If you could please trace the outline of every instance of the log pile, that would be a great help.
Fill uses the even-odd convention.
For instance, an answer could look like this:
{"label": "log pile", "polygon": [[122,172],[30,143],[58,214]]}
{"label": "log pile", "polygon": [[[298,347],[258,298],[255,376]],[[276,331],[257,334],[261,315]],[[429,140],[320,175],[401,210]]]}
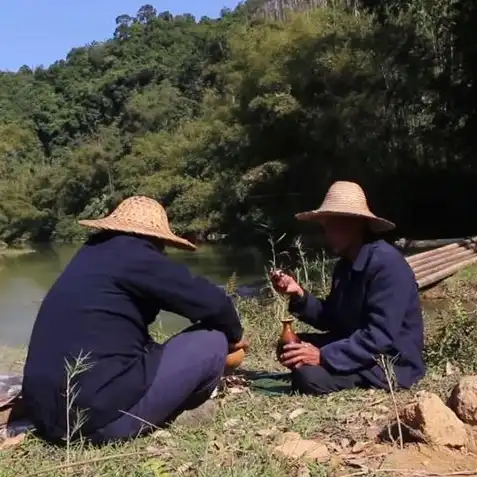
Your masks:
{"label": "log pile", "polygon": [[407,261],[415,273],[417,282],[420,289],[425,288],[451,276],[458,271],[477,262],[477,236],[468,239],[407,257]]}

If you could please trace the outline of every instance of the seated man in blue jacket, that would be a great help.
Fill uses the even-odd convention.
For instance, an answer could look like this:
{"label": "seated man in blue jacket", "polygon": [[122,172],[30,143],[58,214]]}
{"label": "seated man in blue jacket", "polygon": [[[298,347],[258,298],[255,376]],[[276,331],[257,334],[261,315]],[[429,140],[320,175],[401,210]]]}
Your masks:
{"label": "seated man in blue jacket", "polygon": [[272,273],[272,280],[277,290],[290,296],[289,311],[299,319],[317,329],[329,332],[324,334],[304,334],[300,336],[302,343],[287,345],[280,358],[281,362],[292,371],[292,385],[295,390],[302,393],[319,395],[356,387],[389,387],[382,364],[392,363],[398,386],[409,388],[424,376],[425,368],[422,357],[423,345],[423,323],[417,286],[413,272],[401,253],[383,240],[376,239],[376,235],[394,228],[394,224],[376,216],[369,210],[364,192],[358,184],[341,181],[332,184],[320,209],[296,215],[298,219],[319,221],[324,229],[326,239],[331,249],[340,257],[333,274],[331,290],[326,299],[320,300],[308,294],[293,278],[279,271]]}
{"label": "seated man in blue jacket", "polygon": [[[42,436],[51,441],[61,441],[67,434],[67,426],[74,427],[79,415],[84,422],[80,430],[81,435],[97,442],[129,438],[170,421],[184,410],[198,407],[208,399],[219,383],[224,370],[228,352],[242,348],[247,344],[242,340],[242,327],[234,307],[224,291],[202,278],[193,276],[186,267],[170,260],[163,251],[165,245],[194,250],[194,245],[171,232],[165,210],[158,202],[144,197],[133,197],[122,202],[107,218],[79,222],[99,231],[77,253],[45,297],[34,325],[24,372],[23,395],[28,415]],[[162,344],[155,342],[148,333],[148,326],[153,323],[160,310],[166,310],[182,315],[197,324]],[[67,384],[66,362],[75,367],[79,360],[81,364],[75,371],[83,370],[70,383],[70,401],[74,397],[73,405],[67,406]]]}

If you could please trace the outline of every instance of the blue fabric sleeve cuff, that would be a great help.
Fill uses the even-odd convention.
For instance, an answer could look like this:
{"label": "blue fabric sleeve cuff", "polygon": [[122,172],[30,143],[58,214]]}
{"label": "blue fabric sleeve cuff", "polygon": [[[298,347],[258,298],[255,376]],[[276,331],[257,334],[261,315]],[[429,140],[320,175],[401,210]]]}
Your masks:
{"label": "blue fabric sleeve cuff", "polygon": [[295,295],[290,297],[288,310],[290,314],[297,315],[299,315],[303,313],[305,309],[307,304],[308,294],[306,291],[303,296]]}
{"label": "blue fabric sleeve cuff", "polygon": [[301,321],[317,329],[319,323],[325,325],[323,318],[323,304],[322,300],[318,299],[306,292],[305,292],[303,297],[295,296],[290,299],[289,308],[289,313],[291,314]]}

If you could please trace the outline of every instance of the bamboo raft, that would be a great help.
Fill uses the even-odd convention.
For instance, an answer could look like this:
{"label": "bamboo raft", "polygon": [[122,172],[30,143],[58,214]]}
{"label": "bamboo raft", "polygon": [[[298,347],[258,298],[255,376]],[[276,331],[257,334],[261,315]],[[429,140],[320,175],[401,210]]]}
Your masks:
{"label": "bamboo raft", "polygon": [[416,275],[416,280],[420,289],[429,287],[454,274],[460,270],[469,266],[477,262],[477,236],[440,247],[435,249],[409,256],[407,260]]}

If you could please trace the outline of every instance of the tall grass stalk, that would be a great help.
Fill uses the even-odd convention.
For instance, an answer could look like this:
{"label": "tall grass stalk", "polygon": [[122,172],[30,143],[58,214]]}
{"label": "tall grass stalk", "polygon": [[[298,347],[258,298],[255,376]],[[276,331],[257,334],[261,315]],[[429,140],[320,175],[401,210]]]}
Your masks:
{"label": "tall grass stalk", "polygon": [[396,419],[396,423],[398,432],[398,436],[400,449],[404,449],[404,441],[402,428],[402,424],[400,419],[400,415],[395,391],[397,386],[397,382],[394,367],[397,357],[393,358],[383,355],[379,355],[377,360],[379,365],[383,371],[387,382],[392,401]]}
{"label": "tall grass stalk", "polygon": [[[301,237],[297,237],[294,242],[294,246],[298,252],[299,260],[299,264],[300,266],[297,271],[296,276],[299,283],[302,283],[303,286],[308,289],[311,285],[310,281],[309,268],[309,262],[306,256]],[[301,278],[300,274],[303,274],[303,281]]]}
{"label": "tall grass stalk", "polygon": [[[295,269],[295,275],[299,283],[306,289],[311,292],[315,290],[321,295],[324,295],[328,293],[330,288],[331,276],[329,272],[331,262],[323,252],[320,257],[312,260],[309,259],[305,249],[304,249],[301,237],[295,239],[293,246],[297,251],[299,260],[296,268]],[[317,285],[319,290],[316,290]]]}
{"label": "tall grass stalk", "polygon": [[284,255],[282,254],[277,254],[276,246],[285,238],[286,234],[284,234],[275,241],[270,235],[268,241],[270,245],[271,253],[271,258],[269,262],[270,269],[266,269],[265,272],[266,279],[273,296],[273,315],[277,321],[281,321],[285,319],[287,314],[288,304],[287,298],[277,292],[271,282],[270,275],[270,270],[273,271],[280,269],[279,255]]}
{"label": "tall grass stalk", "polygon": [[[329,290],[331,279],[329,272],[330,262],[323,253],[321,258],[310,260],[303,245],[302,238],[298,236],[293,243],[293,248],[297,251],[298,260],[292,272],[299,284],[308,291],[312,292],[319,288],[318,293],[322,296],[327,294]],[[286,318],[288,306],[288,299],[276,291],[271,283],[269,270],[266,270],[266,278],[274,299],[274,314],[277,320],[282,320]],[[277,245],[284,239],[285,235],[282,235],[278,240],[274,240],[270,236],[268,241],[270,245],[271,255],[271,259],[269,265],[272,271],[281,269],[280,256],[289,256],[288,252],[277,253]]]}
{"label": "tall grass stalk", "polygon": [[321,286],[322,292],[327,291],[329,290],[331,286],[331,282],[332,278],[330,273],[329,273],[331,262],[331,260],[327,258],[327,257],[323,252],[320,262],[320,269],[321,267],[320,274]]}
{"label": "tall grass stalk", "polygon": [[[89,362],[90,354],[83,354],[82,352],[76,357],[71,360],[65,359],[66,383],[65,400],[66,398],[66,458],[67,464],[70,464],[71,452],[71,446],[73,439],[81,430],[87,419],[86,411],[75,406],[76,401],[80,391],[77,383],[73,382],[77,377],[93,368],[93,363]],[[74,419],[71,418],[74,414]]]}

